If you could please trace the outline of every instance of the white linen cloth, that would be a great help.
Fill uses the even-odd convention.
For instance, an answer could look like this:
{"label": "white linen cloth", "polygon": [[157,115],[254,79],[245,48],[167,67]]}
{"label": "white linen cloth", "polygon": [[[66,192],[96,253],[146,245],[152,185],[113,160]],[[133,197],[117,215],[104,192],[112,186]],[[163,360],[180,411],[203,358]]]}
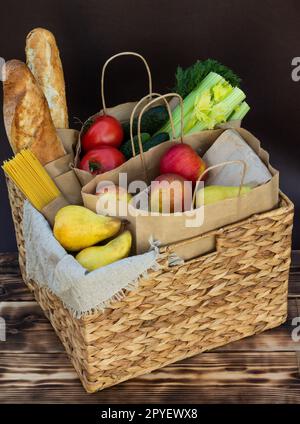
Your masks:
{"label": "white linen cloth", "polygon": [[131,290],[136,287],[141,276],[146,277],[149,269],[157,270],[159,266],[157,260],[159,253],[157,244],[151,243],[152,249],[147,253],[127,258],[111,264],[97,270],[89,272],[80,265],[72,255],[68,254],[55,238],[47,221],[30,203],[26,201],[24,207],[23,227],[26,253],[26,276],[42,286],[46,286],[61,299],[63,303],[77,318],[87,313],[102,310],[109,305],[112,300],[123,298],[125,290]]}

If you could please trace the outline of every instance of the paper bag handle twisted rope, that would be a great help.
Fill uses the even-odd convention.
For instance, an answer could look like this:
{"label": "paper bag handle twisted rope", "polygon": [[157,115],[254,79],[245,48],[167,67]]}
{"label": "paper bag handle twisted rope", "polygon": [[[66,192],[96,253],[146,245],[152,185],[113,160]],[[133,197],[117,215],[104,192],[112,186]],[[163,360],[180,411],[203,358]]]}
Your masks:
{"label": "paper bag handle twisted rope", "polygon": [[195,202],[197,190],[197,188],[201,180],[210,170],[225,166],[231,164],[239,164],[243,166],[243,169],[241,178],[239,188],[238,196],[240,196],[241,191],[244,181],[247,168],[247,163],[243,160],[230,160],[232,161],[227,161],[219,163],[220,164],[213,165],[205,169],[198,178],[196,182],[196,185],[194,190],[191,208],[193,209]]}
{"label": "paper bag handle twisted rope", "polygon": [[[133,138],[133,121],[137,110],[143,102],[149,98],[156,97],[157,97],[156,101],[161,99],[162,95],[158,93],[152,93],[145,96],[137,103],[132,111],[130,118],[130,137],[133,155],[135,157],[136,155],[134,143]],[[175,136],[175,132],[174,125],[172,117],[172,113],[168,102],[164,97],[163,100],[166,106],[169,116],[171,124],[172,133],[172,137],[174,140]],[[148,106],[149,101],[146,105]]]}
{"label": "paper bag handle twisted rope", "polygon": [[[144,106],[139,115],[138,119],[138,123],[137,130],[138,140],[142,164],[147,182],[149,183],[149,181],[146,164],[143,149],[141,138],[141,120],[143,115],[147,108],[148,108],[154,103],[161,99],[165,99],[169,97],[176,97],[178,98],[180,102],[181,114],[181,132],[180,139],[182,144],[183,142],[183,126],[184,122],[183,105],[183,100],[181,96],[179,94],[175,93],[168,93],[164,95],[162,95],[152,100]],[[172,117],[173,116],[170,116],[171,125],[172,127],[172,132],[175,136],[174,125]],[[168,110],[169,112],[169,107]]]}
{"label": "paper bag handle twisted rope", "polygon": [[152,77],[150,69],[148,64],[145,58],[141,55],[135,52],[125,51],[127,52],[122,52],[114,55],[107,60],[104,65],[102,69],[101,78],[101,93],[102,105],[104,114],[106,114],[106,104],[104,90],[104,82],[105,72],[108,65],[111,61],[118,57],[125,56],[135,56],[142,60],[146,68],[148,76],[149,84],[149,93],[151,96],[152,92]]}

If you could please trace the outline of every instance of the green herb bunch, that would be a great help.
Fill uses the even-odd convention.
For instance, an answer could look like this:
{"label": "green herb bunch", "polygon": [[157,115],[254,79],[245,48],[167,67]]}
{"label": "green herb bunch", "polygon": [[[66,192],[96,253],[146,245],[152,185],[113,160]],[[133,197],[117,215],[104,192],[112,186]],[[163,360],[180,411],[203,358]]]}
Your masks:
{"label": "green herb bunch", "polygon": [[213,59],[206,59],[208,60],[201,61],[199,60],[189,67],[185,69],[179,66],[178,67],[175,75],[176,81],[175,91],[184,98],[197,87],[200,83],[210,72],[214,72],[220,75],[229,83],[234,87],[239,87],[241,83],[241,80],[231,69],[224,65]]}

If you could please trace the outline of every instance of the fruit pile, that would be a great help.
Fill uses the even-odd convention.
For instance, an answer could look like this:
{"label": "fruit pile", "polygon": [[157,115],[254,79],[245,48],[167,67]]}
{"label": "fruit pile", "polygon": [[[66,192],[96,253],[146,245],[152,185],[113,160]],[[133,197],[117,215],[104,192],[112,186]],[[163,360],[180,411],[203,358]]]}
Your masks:
{"label": "fruit pile", "polygon": [[[191,202],[192,189],[200,178],[206,168],[206,165],[200,156],[188,145],[184,143],[180,143],[173,146],[165,152],[160,161],[160,175],[153,181],[160,184],[152,184],[150,196],[151,210],[161,212],[165,211],[168,212],[183,211],[192,207]],[[193,186],[184,184],[185,181],[190,182]],[[176,182],[179,188],[176,191]]]}
{"label": "fruit pile", "polygon": [[[151,211],[158,212],[170,212],[170,213],[187,211],[200,206],[214,203],[229,198],[233,198],[249,192],[251,188],[247,186],[239,187],[233,187],[217,185],[206,186],[199,190],[197,184],[200,180],[205,184],[208,175],[207,170],[207,166],[203,159],[187,144],[181,143],[173,146],[165,152],[160,161],[160,175],[151,183],[150,199]],[[193,192],[196,191],[194,198],[195,198],[193,205]],[[184,184],[187,182],[191,184]]]}
{"label": "fruit pile", "polygon": [[[130,252],[132,240],[131,234],[128,230],[121,232],[121,220],[117,218],[112,218],[97,214],[84,207],[75,205],[69,205],[59,210],[55,217],[55,221],[53,231],[55,237],[67,251],[76,253],[76,259],[86,270],[91,271],[103,267],[128,256]],[[97,245],[105,240],[106,243],[102,245]],[[108,238],[112,240],[107,243]]]}

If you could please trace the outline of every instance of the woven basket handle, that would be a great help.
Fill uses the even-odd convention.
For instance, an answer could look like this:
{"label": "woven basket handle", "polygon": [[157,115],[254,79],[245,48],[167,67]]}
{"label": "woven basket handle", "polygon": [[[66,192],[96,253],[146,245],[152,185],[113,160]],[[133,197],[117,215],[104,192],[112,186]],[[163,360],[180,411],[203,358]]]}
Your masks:
{"label": "woven basket handle", "polygon": [[193,209],[195,202],[197,190],[199,184],[202,178],[211,170],[231,164],[238,164],[243,166],[243,170],[239,186],[239,189],[238,196],[240,196],[242,187],[244,182],[247,166],[246,162],[242,160],[230,160],[232,161],[227,161],[219,163],[220,164],[213,165],[205,169],[198,178],[196,182],[195,190],[194,190],[192,202],[192,209]]}
{"label": "woven basket handle", "polygon": [[[148,182],[149,182],[148,174],[147,170],[146,165],[143,148],[141,138],[141,120],[144,113],[150,106],[156,102],[161,99],[165,99],[171,97],[176,97],[178,98],[180,102],[181,112],[181,132],[180,139],[182,144],[183,142],[183,129],[184,121],[183,123],[184,118],[183,109],[183,100],[181,96],[179,94],[175,93],[166,93],[168,94],[162,95],[152,100],[144,106],[139,115],[138,120],[137,133],[138,137],[138,141],[142,163],[143,168],[147,183]],[[173,128],[174,126],[172,116],[170,116],[172,128],[172,132],[173,132]]]}
{"label": "woven basket handle", "polygon": [[137,156],[136,155],[134,143],[133,137],[134,139],[133,132],[133,121],[137,110],[144,101],[148,99],[153,97],[157,97],[158,98],[154,100],[158,100],[162,99],[164,102],[166,106],[169,116],[171,124],[172,135],[172,139],[175,139],[175,130],[171,111],[170,106],[166,98],[162,98],[162,95],[157,93],[152,93],[145,96],[137,103],[132,111],[130,118],[130,137],[132,149],[133,157]]}
{"label": "woven basket handle", "polygon": [[148,76],[149,84],[149,93],[151,96],[152,92],[152,77],[150,69],[148,64],[145,58],[141,55],[135,52],[125,51],[127,52],[122,52],[112,56],[106,61],[102,69],[101,78],[101,96],[103,109],[103,113],[106,114],[106,104],[104,90],[104,82],[105,72],[108,65],[111,61],[118,57],[125,56],[133,56],[137,57],[142,60],[146,68]]}

